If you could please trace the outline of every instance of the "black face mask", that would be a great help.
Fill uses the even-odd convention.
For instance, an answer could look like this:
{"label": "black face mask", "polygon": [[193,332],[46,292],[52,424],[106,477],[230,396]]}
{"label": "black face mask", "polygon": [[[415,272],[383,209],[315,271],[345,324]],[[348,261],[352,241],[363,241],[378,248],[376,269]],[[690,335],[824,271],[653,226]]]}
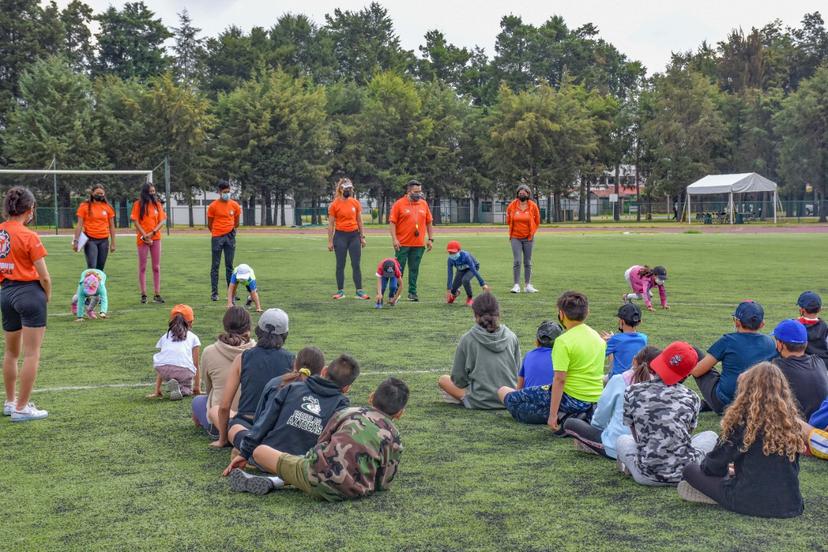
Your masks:
{"label": "black face mask", "polygon": [[410,196],[409,197],[412,202],[418,202],[423,197],[421,193],[412,193],[408,195]]}
{"label": "black face mask", "polygon": [[526,195],[520,194],[522,195],[518,195],[518,199],[521,201],[526,201],[530,198]]}
{"label": "black face mask", "polygon": [[343,192],[343,196],[344,198],[348,198],[351,197],[352,193],[350,190],[344,190]]}
{"label": "black face mask", "polygon": [[105,201],[105,195],[101,194],[96,194],[92,196],[95,201],[97,201],[101,202]]}

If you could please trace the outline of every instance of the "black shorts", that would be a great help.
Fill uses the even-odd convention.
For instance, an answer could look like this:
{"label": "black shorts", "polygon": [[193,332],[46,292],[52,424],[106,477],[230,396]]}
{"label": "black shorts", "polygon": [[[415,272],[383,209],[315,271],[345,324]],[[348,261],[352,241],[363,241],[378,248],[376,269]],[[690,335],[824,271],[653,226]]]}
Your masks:
{"label": "black shorts", "polygon": [[35,328],[45,327],[47,323],[47,305],[45,292],[38,281],[21,282],[5,280],[0,291],[0,309],[2,313],[2,326],[4,331],[11,332],[19,331],[22,327]]}

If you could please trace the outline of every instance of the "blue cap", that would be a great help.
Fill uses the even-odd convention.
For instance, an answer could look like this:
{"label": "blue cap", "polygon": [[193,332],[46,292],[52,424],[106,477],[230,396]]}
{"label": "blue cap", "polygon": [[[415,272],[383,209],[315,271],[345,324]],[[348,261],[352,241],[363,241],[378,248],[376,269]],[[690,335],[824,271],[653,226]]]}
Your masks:
{"label": "blue cap", "polygon": [[740,303],[733,314],[733,316],[743,324],[750,326],[757,326],[764,320],[764,309],[760,304],[754,301],[748,300]]}
{"label": "blue cap", "polygon": [[796,344],[806,344],[808,341],[807,331],[804,325],[797,320],[789,319],[779,323],[773,331],[772,334],[776,339],[785,343]]}
{"label": "blue cap", "polygon": [[820,295],[812,291],[804,291],[799,297],[797,303],[798,306],[808,311],[815,311],[821,309],[822,303]]}

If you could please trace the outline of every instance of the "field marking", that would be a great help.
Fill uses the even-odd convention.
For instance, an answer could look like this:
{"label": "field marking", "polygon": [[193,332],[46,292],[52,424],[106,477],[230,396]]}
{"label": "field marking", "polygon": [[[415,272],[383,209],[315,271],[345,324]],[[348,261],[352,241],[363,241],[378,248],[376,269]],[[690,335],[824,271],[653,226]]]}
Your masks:
{"label": "field marking", "polygon": [[[34,389],[32,393],[46,393],[80,391],[91,390],[121,388],[134,388],[149,387],[153,386],[155,381],[143,383],[120,383],[92,385],[51,387]],[[433,369],[429,370],[397,371],[382,371],[362,372],[360,376],[383,375],[398,375],[403,376],[406,374],[424,374],[448,372],[448,370]]]}

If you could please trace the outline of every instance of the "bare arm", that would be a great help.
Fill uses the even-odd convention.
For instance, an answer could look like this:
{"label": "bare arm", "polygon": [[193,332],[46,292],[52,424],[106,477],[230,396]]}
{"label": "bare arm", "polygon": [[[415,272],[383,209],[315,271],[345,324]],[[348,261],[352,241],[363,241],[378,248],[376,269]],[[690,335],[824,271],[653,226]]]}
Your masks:
{"label": "bare arm", "polygon": [[115,228],[114,217],[109,219],[110,248],[110,252],[116,252],[115,233]]}
{"label": "bare arm", "polygon": [[74,231],[72,246],[73,250],[77,251],[76,247],[79,239],[80,234],[84,227],[84,217],[78,217],[78,222]]}
{"label": "bare arm", "polygon": [[328,250],[333,252],[333,240],[335,228],[335,224],[336,218],[333,216],[329,216],[328,229]]}
{"label": "bare arm", "polygon": [[207,225],[208,229],[212,232],[213,220],[215,219],[212,217],[208,216],[207,221]]}
{"label": "bare arm", "polygon": [[45,258],[42,257],[33,263],[38,275],[40,284],[46,295],[47,303],[51,300],[52,288],[51,279],[46,265]]}
{"label": "bare arm", "polygon": [[201,380],[199,359],[200,355],[200,348],[201,347],[197,346],[192,348],[192,352],[193,362],[196,369],[195,376],[194,375],[193,395],[201,395]]}
{"label": "bare arm", "polygon": [[219,439],[210,444],[214,447],[222,447],[227,444],[229,415],[231,405],[240,384],[240,376],[242,355],[240,354],[234,360],[226,381],[221,403],[218,410],[218,417],[217,424],[219,432]]}
{"label": "bare arm", "polygon": [[227,308],[233,307],[233,299],[235,296],[235,292],[237,288],[237,284],[231,282],[228,287],[227,298]]}
{"label": "bare arm", "polygon": [[393,221],[389,223],[390,234],[392,239],[392,243],[395,250],[399,250],[401,246],[399,241],[397,237],[396,229],[396,225]]}
{"label": "bare arm", "polygon": [[361,246],[364,247],[366,246],[365,234],[364,229],[364,224],[362,219],[361,210],[357,220],[358,228],[360,239]]}
{"label": "bare arm", "polygon": [[517,381],[517,385],[515,389],[520,390],[524,388],[525,382],[525,378],[520,376],[518,376]]}
{"label": "bare arm", "polygon": [[555,371],[552,387],[551,397],[550,412],[547,424],[550,428],[556,431],[559,429],[558,420],[558,412],[561,401],[567,376],[567,372]]}
{"label": "bare arm", "polygon": [[718,361],[719,360],[709,354],[707,354],[701,359],[693,370],[692,369],[691,375],[695,377],[700,377],[707,373],[715,366]]}

